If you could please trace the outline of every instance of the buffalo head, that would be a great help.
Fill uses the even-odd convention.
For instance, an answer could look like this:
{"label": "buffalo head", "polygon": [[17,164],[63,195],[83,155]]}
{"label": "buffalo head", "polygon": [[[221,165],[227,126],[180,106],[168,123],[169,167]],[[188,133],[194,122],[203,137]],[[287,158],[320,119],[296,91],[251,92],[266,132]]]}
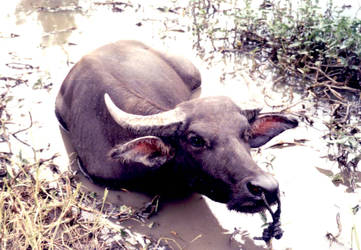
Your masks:
{"label": "buffalo head", "polygon": [[115,146],[109,154],[113,161],[118,161],[120,167],[129,166],[136,166],[156,172],[168,168],[167,174],[171,172],[173,176],[166,176],[162,178],[176,178],[183,181],[190,190],[203,194],[216,201],[226,203],[229,209],[244,212],[257,212],[263,210],[265,206],[262,196],[266,197],[269,204],[273,204],[278,199],[279,191],[278,182],[269,174],[260,169],[251,157],[250,148],[261,146],[285,130],[296,127],[298,123],[295,119],[282,114],[270,113],[261,114],[259,110],[242,110],[227,97],[213,97],[194,99],[180,103],[174,109],[156,114],[143,116],[126,113],[115,105],[109,95],[105,93],[105,101],[108,111],[121,128],[126,130],[131,134],[137,135],[136,138]]}

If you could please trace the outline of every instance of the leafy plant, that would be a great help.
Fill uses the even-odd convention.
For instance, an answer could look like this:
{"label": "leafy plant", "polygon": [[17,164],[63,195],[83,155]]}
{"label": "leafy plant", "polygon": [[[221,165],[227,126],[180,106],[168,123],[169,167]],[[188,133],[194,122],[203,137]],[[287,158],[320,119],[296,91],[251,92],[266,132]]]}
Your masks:
{"label": "leafy plant", "polygon": [[300,1],[300,5],[295,8],[291,2],[277,0],[273,1],[266,1],[257,8],[250,0],[241,1],[212,1],[212,8],[204,1],[200,1],[193,5],[194,23],[194,30],[197,36],[197,46],[206,45],[208,40],[214,50],[223,53],[232,52],[251,53],[256,55],[260,61],[267,59],[278,69],[280,73],[309,79],[312,87],[328,85],[332,88],[348,87],[361,89],[361,20],[343,15],[344,9],[334,7],[331,0],[323,13],[317,0]]}

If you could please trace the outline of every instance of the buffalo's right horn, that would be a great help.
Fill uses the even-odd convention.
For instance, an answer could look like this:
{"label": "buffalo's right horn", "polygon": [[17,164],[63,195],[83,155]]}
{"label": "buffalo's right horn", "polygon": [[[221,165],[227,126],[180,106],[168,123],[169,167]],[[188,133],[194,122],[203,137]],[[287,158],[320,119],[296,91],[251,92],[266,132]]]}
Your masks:
{"label": "buffalo's right horn", "polygon": [[104,96],[106,106],[111,115],[116,122],[122,127],[128,129],[133,132],[139,135],[151,135],[166,136],[174,134],[177,130],[184,122],[186,117],[184,112],[177,108],[171,110],[156,114],[143,116],[144,115],[136,115],[125,112],[116,106],[107,93]]}

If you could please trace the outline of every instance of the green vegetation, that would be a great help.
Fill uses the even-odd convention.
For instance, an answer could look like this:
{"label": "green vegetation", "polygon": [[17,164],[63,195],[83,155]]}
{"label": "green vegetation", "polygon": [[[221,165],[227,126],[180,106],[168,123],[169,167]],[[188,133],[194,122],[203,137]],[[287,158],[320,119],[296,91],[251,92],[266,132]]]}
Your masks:
{"label": "green vegetation", "polygon": [[326,87],[331,91],[352,88],[361,89],[361,20],[343,15],[343,11],[348,7],[340,8],[333,7],[332,1],[328,4],[327,9],[322,11],[317,0],[300,1],[299,6],[292,6],[292,1],[265,1],[258,7],[249,0],[229,1],[194,1],[193,5],[194,23],[194,29],[197,40],[196,44],[199,48],[206,47],[208,42],[215,52],[245,54],[256,57],[260,63],[266,60],[274,67],[278,69],[278,73],[286,77],[291,76],[308,79],[309,88]]}

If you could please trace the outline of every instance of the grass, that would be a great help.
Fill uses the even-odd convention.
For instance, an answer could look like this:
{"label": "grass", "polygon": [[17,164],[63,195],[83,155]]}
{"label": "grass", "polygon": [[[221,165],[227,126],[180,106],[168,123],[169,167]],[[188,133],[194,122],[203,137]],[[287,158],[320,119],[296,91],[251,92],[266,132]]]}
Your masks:
{"label": "grass", "polygon": [[[158,249],[167,245],[167,239],[153,239],[149,236],[139,237],[128,229],[120,225],[120,222],[128,220],[137,220],[141,223],[143,212],[124,205],[120,207],[107,202],[108,189],[105,189],[104,194],[98,195],[85,187],[77,180],[77,176],[68,171],[61,173],[53,162],[56,156],[49,159],[31,162],[17,157],[13,158],[2,154],[0,159],[6,159],[7,175],[0,178],[0,249]],[[52,169],[52,181],[40,177],[40,173],[47,169]]]}
{"label": "grass", "polygon": [[[60,173],[52,161],[33,162],[32,164],[24,164],[22,160],[15,162],[9,159],[7,176],[0,179],[0,249],[156,249],[167,244],[148,237],[139,237],[126,228],[120,225],[120,222],[128,219],[139,220],[142,212],[123,205],[119,207],[106,201],[108,192],[105,188],[104,194],[98,195],[82,186],[73,173],[69,172]],[[40,173],[45,168],[51,168],[53,172],[53,180],[49,181],[40,177]],[[18,171],[14,171],[14,164],[18,167]]]}
{"label": "grass", "polygon": [[[0,206],[0,249],[62,249],[66,248],[71,249],[79,249],[91,247],[106,249],[108,247],[106,242],[98,240],[103,236],[102,230],[111,226],[104,221],[104,216],[109,217],[111,212],[104,210],[105,200],[99,204],[98,200],[82,190],[81,185],[74,182],[73,177],[70,173],[58,174],[56,180],[51,182],[46,181],[39,178],[40,167],[38,163],[25,165],[21,163],[19,166],[19,172],[9,172],[7,176],[1,179]],[[54,167],[51,162],[47,162],[45,167]],[[85,213],[91,213],[91,217],[85,217]],[[113,232],[114,234],[122,234],[119,232]],[[111,228],[109,232],[115,230]]]}

